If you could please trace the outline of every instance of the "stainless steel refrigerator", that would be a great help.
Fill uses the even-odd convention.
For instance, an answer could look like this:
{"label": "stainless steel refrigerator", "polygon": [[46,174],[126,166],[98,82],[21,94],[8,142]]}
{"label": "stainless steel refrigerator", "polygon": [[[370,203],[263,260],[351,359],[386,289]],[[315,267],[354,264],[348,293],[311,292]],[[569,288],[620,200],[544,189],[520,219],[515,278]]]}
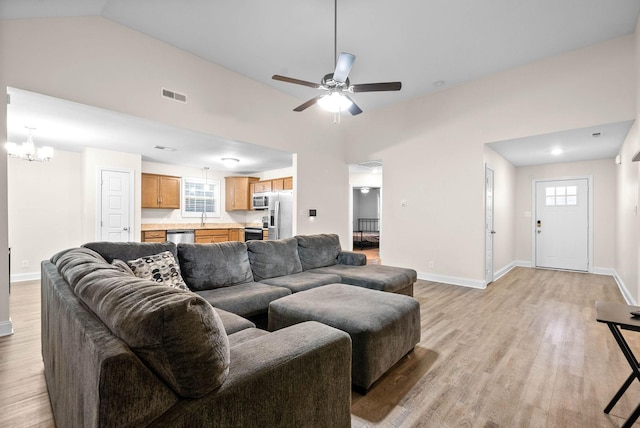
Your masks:
{"label": "stainless steel refrigerator", "polygon": [[272,240],[288,238],[293,236],[293,231],[292,227],[293,219],[293,191],[280,191],[278,192],[271,192],[269,195],[269,216],[268,239]]}

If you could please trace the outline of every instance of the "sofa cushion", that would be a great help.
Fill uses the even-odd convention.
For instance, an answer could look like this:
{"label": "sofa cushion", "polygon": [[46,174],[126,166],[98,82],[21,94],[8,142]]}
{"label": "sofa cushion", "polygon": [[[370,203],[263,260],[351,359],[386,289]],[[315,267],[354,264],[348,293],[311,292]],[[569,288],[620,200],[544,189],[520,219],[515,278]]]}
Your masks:
{"label": "sofa cushion", "polygon": [[149,280],[183,290],[189,291],[180,273],[180,267],[172,253],[167,251],[158,254],[146,256],[133,260],[126,261],[128,265],[135,276],[140,278]]}
{"label": "sofa cushion", "polygon": [[266,241],[262,240],[251,240],[247,242],[248,254],[250,264],[255,281],[261,281],[264,279],[278,277],[302,272],[302,266],[298,254],[298,244],[296,238],[286,238],[288,239]]}
{"label": "sofa cushion", "polygon": [[171,242],[157,243],[116,242],[93,242],[84,244],[81,246],[90,249],[100,254],[108,263],[112,263],[113,259],[131,260],[146,256],[157,254],[165,251],[169,251],[175,256],[177,256],[177,251],[176,244]]}
{"label": "sofa cushion", "polygon": [[57,269],[74,291],[79,280],[85,276],[93,272],[119,272],[117,268],[107,263],[101,255],[90,249],[86,248],[77,248],[59,252],[51,257],[51,262],[55,264]]}
{"label": "sofa cushion", "polygon": [[114,259],[111,263],[111,265],[115,267],[117,269],[122,272],[130,275],[135,276],[134,272],[133,272],[129,266],[125,261],[118,259]]}
{"label": "sofa cushion", "polygon": [[240,284],[231,287],[225,287],[209,290],[197,291],[196,293],[207,300],[214,307],[245,317],[266,313],[270,302],[279,298],[291,294],[291,290],[281,287],[277,287],[255,282]]}
{"label": "sofa cushion", "polygon": [[[229,344],[222,322],[212,307],[206,301],[195,294],[162,285],[125,274],[103,261],[99,255],[93,256],[93,261],[88,260],[92,255],[88,249],[75,249],[55,257],[58,270],[68,283],[70,274],[77,279],[74,292],[116,336],[123,340],[140,359],[178,395],[193,398],[201,397],[219,387],[227,377],[229,365]],[[79,275],[78,271],[83,271],[84,275]]]}
{"label": "sofa cushion", "polygon": [[215,311],[220,318],[224,327],[226,334],[230,335],[246,329],[253,329],[257,326],[255,324],[247,319],[233,313],[223,310],[219,308],[214,308]]}
{"label": "sofa cushion", "polygon": [[230,348],[237,346],[255,339],[270,334],[270,333],[264,330],[259,329],[255,328],[245,329],[229,336],[229,340]]}
{"label": "sofa cushion", "polygon": [[254,281],[248,257],[246,244],[242,242],[224,242],[211,244],[178,244],[178,256],[181,270],[184,280],[191,290],[199,291],[231,286]]}
{"label": "sofa cushion", "polygon": [[294,293],[310,289],[329,284],[341,282],[341,276],[333,274],[315,273],[306,271],[298,273],[279,277],[266,279],[262,280],[262,283],[286,288],[290,290]]}
{"label": "sofa cushion", "polygon": [[297,236],[295,237],[298,243],[298,253],[304,271],[311,269],[334,265],[341,250],[338,234],[319,234],[317,235]]}
{"label": "sofa cushion", "polygon": [[332,274],[340,276],[341,283],[348,284],[380,291],[397,292],[415,283],[417,279],[417,274],[415,270],[406,268],[378,265],[354,266],[337,264],[337,265],[315,269],[309,272],[324,274]]}

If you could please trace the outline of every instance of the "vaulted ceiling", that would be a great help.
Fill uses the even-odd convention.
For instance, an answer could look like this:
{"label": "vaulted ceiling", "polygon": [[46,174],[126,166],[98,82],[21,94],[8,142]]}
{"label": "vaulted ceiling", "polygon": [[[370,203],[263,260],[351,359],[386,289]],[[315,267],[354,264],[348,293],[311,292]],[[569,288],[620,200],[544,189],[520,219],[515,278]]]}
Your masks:
{"label": "vaulted ceiling", "polygon": [[[632,33],[640,11],[640,0],[495,0],[489,1],[453,0],[338,0],[337,50],[356,54],[356,60],[350,75],[351,83],[401,81],[403,86],[400,92],[355,93],[353,97],[365,112],[444,89],[500,71]],[[0,19],[98,15],[132,28],[297,97],[302,102],[318,94],[314,89],[271,80],[273,73],[315,82],[334,69],[334,2],[330,0],[282,0],[272,1],[246,0],[222,1],[198,0],[180,1],[126,0],[3,0],[0,4]],[[315,106],[300,114],[319,114]]]}

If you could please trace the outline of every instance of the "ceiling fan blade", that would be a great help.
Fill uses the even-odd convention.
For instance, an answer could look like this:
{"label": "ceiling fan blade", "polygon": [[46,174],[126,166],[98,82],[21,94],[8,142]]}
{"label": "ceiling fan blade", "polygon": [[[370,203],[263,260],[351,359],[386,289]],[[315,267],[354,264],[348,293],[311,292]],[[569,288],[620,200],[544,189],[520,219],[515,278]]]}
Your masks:
{"label": "ceiling fan blade", "polygon": [[293,111],[300,112],[317,103],[317,101],[324,95],[319,95],[307,101],[294,109]]}
{"label": "ceiling fan blade", "polygon": [[337,82],[345,82],[347,78],[355,60],[355,55],[343,52],[342,52],[339,57],[337,61],[335,70],[333,74],[333,79]]}
{"label": "ceiling fan blade", "polygon": [[311,87],[316,89],[322,87],[319,84],[306,81],[288,77],[279,75],[273,75],[271,79],[300,85]]}
{"label": "ceiling fan blade", "polygon": [[387,82],[383,83],[360,84],[352,85],[349,90],[355,93],[360,92],[390,91],[399,91],[402,86],[401,82]]}
{"label": "ceiling fan blade", "polygon": [[347,98],[352,102],[352,104],[348,109],[349,112],[354,116],[359,114],[363,112],[359,107],[353,100],[351,97],[344,95]]}

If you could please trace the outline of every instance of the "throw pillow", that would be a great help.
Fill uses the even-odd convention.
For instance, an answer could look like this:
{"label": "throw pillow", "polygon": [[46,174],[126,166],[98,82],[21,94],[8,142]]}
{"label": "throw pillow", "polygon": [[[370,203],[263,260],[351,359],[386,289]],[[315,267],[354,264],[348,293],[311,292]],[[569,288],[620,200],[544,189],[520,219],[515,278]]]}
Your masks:
{"label": "throw pillow", "polygon": [[135,276],[144,279],[148,279],[158,283],[162,283],[171,287],[187,291],[189,290],[184,281],[181,275],[179,265],[170,251],[166,251],[161,253],[143,257],[126,262]]}

